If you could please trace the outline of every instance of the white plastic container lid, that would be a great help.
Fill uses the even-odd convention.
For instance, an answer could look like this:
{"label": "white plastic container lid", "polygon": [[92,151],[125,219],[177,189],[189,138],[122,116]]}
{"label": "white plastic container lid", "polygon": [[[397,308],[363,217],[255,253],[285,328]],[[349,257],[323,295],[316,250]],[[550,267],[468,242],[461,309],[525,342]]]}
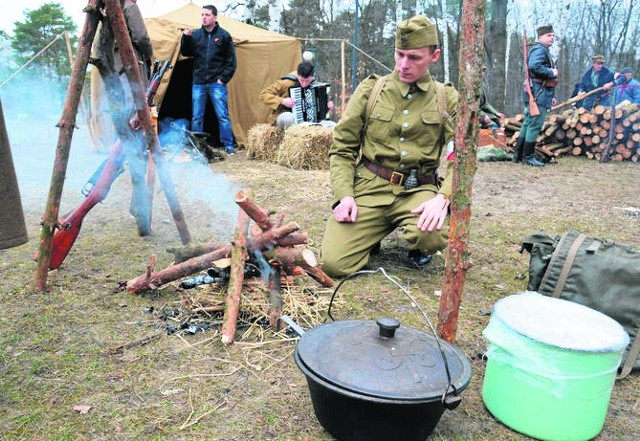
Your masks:
{"label": "white plastic container lid", "polygon": [[602,352],[607,351],[622,351],[629,343],[629,336],[618,322],[604,314],[586,306],[573,302],[541,295],[535,292],[524,292],[519,294],[508,296],[496,302],[493,309],[493,315],[514,331],[531,339],[550,345],[562,348],[580,351]]}

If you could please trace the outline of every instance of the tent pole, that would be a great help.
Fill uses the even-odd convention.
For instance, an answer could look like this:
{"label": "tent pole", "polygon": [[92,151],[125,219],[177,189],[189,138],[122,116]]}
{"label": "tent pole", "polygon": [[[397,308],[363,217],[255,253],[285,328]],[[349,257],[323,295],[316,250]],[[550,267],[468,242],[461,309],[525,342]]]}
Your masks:
{"label": "tent pole", "polygon": [[345,83],[346,79],[345,66],[345,43],[344,38],[341,42],[341,95],[340,114],[341,117],[344,113],[346,102],[346,93],[345,89],[346,87]]}

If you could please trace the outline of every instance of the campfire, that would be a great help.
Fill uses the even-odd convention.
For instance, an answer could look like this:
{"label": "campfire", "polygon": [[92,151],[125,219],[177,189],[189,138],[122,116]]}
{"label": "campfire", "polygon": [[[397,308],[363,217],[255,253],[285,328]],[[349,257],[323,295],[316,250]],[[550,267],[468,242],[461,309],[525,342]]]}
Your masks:
{"label": "campfire", "polygon": [[236,192],[235,201],[241,209],[239,213],[234,237],[230,243],[206,243],[169,249],[175,256],[173,264],[159,271],[155,269],[156,257],[152,256],[145,273],[122,284],[121,288],[135,294],[157,289],[168,283],[208,270],[209,281],[203,276],[183,282],[183,289],[204,282],[228,282],[227,294],[223,304],[218,301],[191,301],[191,309],[206,312],[225,310],[222,328],[222,342],[229,344],[234,341],[239,313],[241,293],[244,286],[255,286],[257,277],[268,293],[268,304],[266,314],[270,329],[279,330],[279,319],[282,315],[283,307],[282,286],[291,287],[295,277],[306,275],[327,289],[333,286],[334,281],[321,270],[314,252],[304,246],[308,241],[308,234],[300,231],[300,226],[294,222],[284,223],[284,212],[272,217],[271,213],[258,205],[252,198],[252,190]]}

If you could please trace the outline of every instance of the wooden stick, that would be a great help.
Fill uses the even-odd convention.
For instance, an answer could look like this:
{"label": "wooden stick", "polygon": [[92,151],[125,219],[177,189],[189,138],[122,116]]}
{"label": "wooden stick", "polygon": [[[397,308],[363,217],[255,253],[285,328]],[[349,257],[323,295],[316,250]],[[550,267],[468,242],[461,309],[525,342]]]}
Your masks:
{"label": "wooden stick", "polygon": [[90,0],[85,10],[86,15],[73,67],[61,118],[57,125],[59,129],[55,160],[45,212],[43,216],[40,238],[35,281],[35,288],[39,291],[47,291],[46,286],[54,232],[58,222],[60,203],[66,174],[73,131],[76,127],[76,119],[81,93],[84,83],[92,45],[97,28],[100,14],[97,8],[98,0]]}
{"label": "wooden stick", "polygon": [[135,103],[139,120],[147,141],[147,147],[152,155],[160,183],[182,243],[187,244],[192,240],[180,205],[177,196],[173,180],[165,162],[157,135],[154,129],[151,114],[144,95],[144,89],[140,72],[122,10],[117,0],[104,0],[107,14],[113,26],[119,52]]}
{"label": "wooden stick", "polygon": [[264,231],[271,229],[274,225],[269,216],[269,212],[256,204],[252,199],[252,195],[241,190],[236,193],[235,201],[250,218]]}
{"label": "wooden stick", "polygon": [[269,282],[268,286],[269,294],[269,304],[270,304],[268,312],[269,321],[269,325],[275,332],[279,331],[279,319],[282,315],[283,301],[281,291],[281,269],[277,266],[273,266],[269,275]]}
{"label": "wooden stick", "polygon": [[225,247],[211,252],[168,267],[158,272],[153,270],[149,271],[144,274],[126,282],[125,287],[128,292],[135,294],[145,291],[155,289],[167,283],[203,270],[209,268],[214,261],[231,256],[232,248],[230,244]]}
{"label": "wooden stick", "polygon": [[222,243],[203,243],[201,244],[191,244],[181,247],[172,247],[165,250],[169,253],[174,254],[174,259],[175,263],[180,263],[192,258],[218,250],[228,246],[228,244]]}
{"label": "wooden stick", "polygon": [[[236,324],[240,307],[240,299],[244,277],[244,271],[245,263],[248,257],[247,244],[247,237],[250,220],[249,216],[244,210],[240,210],[237,220],[237,224],[235,236],[233,241],[231,257],[232,260],[223,324],[221,331],[222,335],[221,340],[224,344],[232,344],[235,338]],[[252,192],[250,189],[246,194],[247,198],[252,197]]]}

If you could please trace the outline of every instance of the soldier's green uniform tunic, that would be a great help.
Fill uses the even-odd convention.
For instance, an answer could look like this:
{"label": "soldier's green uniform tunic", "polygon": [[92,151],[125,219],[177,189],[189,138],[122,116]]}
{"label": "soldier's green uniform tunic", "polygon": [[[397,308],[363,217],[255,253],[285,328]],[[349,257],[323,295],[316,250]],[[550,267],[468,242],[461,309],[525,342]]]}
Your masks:
{"label": "soldier's green uniform tunic", "polygon": [[[359,209],[355,223],[339,222],[331,215],[327,224],[322,248],[323,270],[334,276],[347,275],[362,268],[368,261],[371,248],[396,228],[400,228],[402,236],[407,240],[409,249],[418,249],[426,254],[432,254],[446,246],[448,238],[448,219],[441,230],[422,232],[417,227],[418,216],[409,212],[423,202],[432,198],[438,193],[451,194],[453,160],[447,164],[445,177],[440,180],[440,185],[425,185],[409,190],[400,185],[395,185],[373,173],[360,162],[355,166],[360,151],[361,135],[365,122],[367,101],[377,80],[376,76],[371,76],[360,84],[350,101],[343,116],[334,131],[334,141],[329,153],[334,206],[345,196],[353,196]],[[453,137],[453,123],[444,123],[438,110],[435,82],[429,73],[414,85],[402,83],[395,70],[386,81],[369,119],[362,145],[362,157],[389,169],[405,173],[416,167],[419,175],[435,173],[439,165],[442,149]],[[448,113],[454,119],[458,98],[458,92],[449,84],[444,86]]]}

